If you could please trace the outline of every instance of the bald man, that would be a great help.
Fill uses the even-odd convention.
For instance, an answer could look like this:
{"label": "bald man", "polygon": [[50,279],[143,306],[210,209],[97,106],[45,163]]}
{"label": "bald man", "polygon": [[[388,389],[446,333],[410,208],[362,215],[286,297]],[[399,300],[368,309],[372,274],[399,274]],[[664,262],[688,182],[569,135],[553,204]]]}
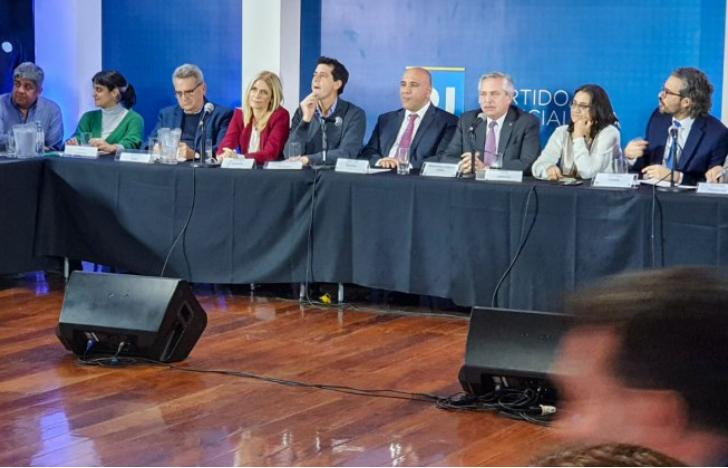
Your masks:
{"label": "bald man", "polygon": [[400,97],[402,104],[401,109],[380,115],[375,128],[368,143],[361,153],[360,158],[369,160],[372,166],[396,168],[396,155],[398,148],[409,148],[409,160],[413,168],[419,169],[424,160],[444,150],[456,129],[457,119],[454,115],[438,108],[431,103],[432,81],[429,71],[422,68],[409,68],[404,73],[400,82]]}

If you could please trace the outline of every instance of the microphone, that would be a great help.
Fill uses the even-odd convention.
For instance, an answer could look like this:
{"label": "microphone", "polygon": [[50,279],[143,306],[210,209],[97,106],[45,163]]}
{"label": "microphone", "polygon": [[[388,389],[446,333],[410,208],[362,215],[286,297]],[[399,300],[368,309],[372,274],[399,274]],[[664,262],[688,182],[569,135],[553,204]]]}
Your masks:
{"label": "microphone", "polygon": [[678,127],[673,123],[669,129],[669,134],[671,138],[672,142],[669,153],[669,158],[671,163],[670,172],[670,186],[671,190],[675,189],[674,173],[675,169],[677,152],[678,136]]}
{"label": "microphone", "polygon": [[486,121],[486,115],[484,112],[480,112],[474,117],[468,130],[470,142],[470,159],[472,176],[475,177],[475,159],[476,145],[475,130],[481,123]]}
{"label": "microphone", "polygon": [[194,167],[205,167],[207,163],[205,159],[206,153],[206,130],[205,132],[206,117],[213,112],[215,107],[213,103],[209,102],[206,102],[203,108],[200,118],[198,126],[198,131],[201,136],[200,147],[200,162],[199,166]]}
{"label": "microphone", "polygon": [[486,120],[486,115],[484,112],[480,112],[472,121],[470,126],[468,130],[471,134],[474,134],[475,130],[480,124],[481,122],[485,122]]}
{"label": "microphone", "polygon": [[329,117],[323,118],[323,121],[327,123],[333,123],[335,127],[341,127],[343,123],[343,120],[341,116],[337,116],[335,117]]}

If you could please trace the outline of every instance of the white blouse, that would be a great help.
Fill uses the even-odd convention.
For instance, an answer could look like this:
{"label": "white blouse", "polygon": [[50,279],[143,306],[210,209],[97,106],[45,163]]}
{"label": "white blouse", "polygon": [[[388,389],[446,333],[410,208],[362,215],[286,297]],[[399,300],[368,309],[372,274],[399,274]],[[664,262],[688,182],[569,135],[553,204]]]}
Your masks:
{"label": "white blouse", "polygon": [[575,175],[583,179],[591,179],[599,172],[612,172],[611,161],[621,155],[619,129],[613,125],[607,126],[598,133],[590,146],[587,146],[585,138],[581,138],[571,141],[571,135],[568,131],[568,125],[561,125],[554,131],[540,155],[533,164],[532,169],[533,176],[540,179],[548,179],[547,170],[555,164],[560,167],[564,176],[571,176]]}

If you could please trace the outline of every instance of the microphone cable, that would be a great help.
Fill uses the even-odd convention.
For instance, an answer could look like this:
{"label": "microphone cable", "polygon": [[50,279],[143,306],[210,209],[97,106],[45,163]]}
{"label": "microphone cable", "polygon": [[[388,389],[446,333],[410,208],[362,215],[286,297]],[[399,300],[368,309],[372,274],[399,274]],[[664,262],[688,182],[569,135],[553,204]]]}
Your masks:
{"label": "microphone cable", "polygon": [[[182,227],[170,247],[166,256],[159,276],[163,277],[169,260],[178,242],[185,234],[192,217],[194,210],[196,199],[196,168],[193,164],[191,167],[192,171],[192,198],[186,219]],[[184,240],[183,243],[183,255],[189,276],[191,278],[189,263],[184,246]]]}
{"label": "microphone cable", "polygon": [[[504,281],[509,275],[521,254],[531,233],[535,223],[538,213],[539,204],[538,203],[538,196],[536,190],[536,186],[534,183],[531,187],[525,201],[521,229],[521,237],[516,252],[507,268],[496,284],[492,296],[491,307],[496,308],[498,307],[497,295]],[[535,203],[534,213],[528,228],[526,228],[526,223],[530,201],[533,195]]]}

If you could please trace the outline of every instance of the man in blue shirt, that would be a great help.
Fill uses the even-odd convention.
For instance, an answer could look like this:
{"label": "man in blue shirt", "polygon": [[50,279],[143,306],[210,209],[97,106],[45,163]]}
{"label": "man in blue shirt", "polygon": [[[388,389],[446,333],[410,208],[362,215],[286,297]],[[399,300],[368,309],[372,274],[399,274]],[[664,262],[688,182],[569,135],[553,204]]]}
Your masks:
{"label": "man in blue shirt", "polygon": [[44,77],[44,71],[32,62],[24,62],[16,67],[13,74],[13,92],[0,95],[0,135],[5,137],[13,125],[36,122],[40,122],[45,134],[45,145],[46,149],[56,150],[61,149],[63,141],[63,124],[61,110],[58,104],[41,96]]}

